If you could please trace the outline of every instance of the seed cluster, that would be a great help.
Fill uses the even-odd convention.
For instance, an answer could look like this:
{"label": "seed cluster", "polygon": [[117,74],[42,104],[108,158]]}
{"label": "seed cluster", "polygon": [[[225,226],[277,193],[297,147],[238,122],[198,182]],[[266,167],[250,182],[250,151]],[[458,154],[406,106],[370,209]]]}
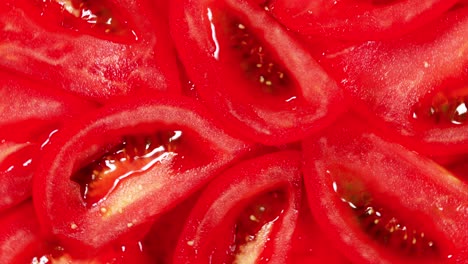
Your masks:
{"label": "seed cluster", "polygon": [[231,37],[232,47],[234,50],[238,50],[242,57],[242,67],[249,77],[260,84],[263,91],[270,94],[279,92],[277,90],[282,88],[285,89],[290,83],[286,70],[273,60],[274,56],[267,50],[264,47],[254,34],[249,31],[243,23],[233,20],[232,25],[232,33]]}
{"label": "seed cluster", "polygon": [[164,154],[175,152],[177,151],[177,142],[182,135],[182,131],[172,131],[170,132],[158,132],[153,135],[133,136],[124,137],[118,145],[77,172],[72,179],[80,184],[82,188],[82,197],[87,204],[94,205],[111,192],[120,181],[127,177],[135,175],[148,169],[160,161]]}
{"label": "seed cluster", "polygon": [[371,237],[383,245],[398,251],[409,256],[423,257],[431,257],[438,256],[438,249],[436,243],[432,240],[423,232],[404,224],[398,219],[393,216],[389,213],[382,209],[378,209],[372,206],[360,206],[353,209],[356,211],[362,227]]}

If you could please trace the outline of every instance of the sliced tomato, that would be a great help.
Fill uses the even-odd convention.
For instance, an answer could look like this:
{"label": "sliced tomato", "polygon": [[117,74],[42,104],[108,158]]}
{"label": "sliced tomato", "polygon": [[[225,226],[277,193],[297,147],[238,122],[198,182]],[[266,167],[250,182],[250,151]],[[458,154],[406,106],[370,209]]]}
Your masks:
{"label": "sliced tomato", "polygon": [[257,263],[261,262],[284,263],[288,257],[291,248],[290,241],[296,225],[300,203],[301,187],[300,153],[295,151],[285,151],[266,155],[242,162],[224,172],[219,176],[204,189],[186,223],[175,252],[174,263]]}
{"label": "sliced tomato", "polygon": [[1,263],[7,264],[24,263],[22,262],[18,262],[19,259],[23,260],[25,256],[33,252],[33,250],[37,245],[39,228],[39,224],[35,214],[33,205],[31,201],[28,201],[16,207],[1,213],[0,216],[0,255]]}
{"label": "sliced tomato", "polygon": [[425,24],[441,15],[457,3],[457,0],[427,0],[423,1],[415,0],[400,0],[396,1],[388,0],[366,0],[362,1],[344,0],[324,0],[316,1],[286,0],[272,0],[267,3],[268,10],[272,12],[276,18],[289,28],[303,35],[314,36],[322,36],[345,39],[362,40],[388,39],[400,36]]}
{"label": "sliced tomato", "polygon": [[55,93],[48,92],[46,85],[26,80],[5,72],[0,71],[0,111],[0,188],[4,191],[0,200],[0,211],[14,206],[25,200],[31,195],[32,183],[32,175],[42,148],[47,144],[51,136],[57,132],[63,122],[70,118],[95,107],[95,105],[60,91]]}
{"label": "sliced tomato", "polygon": [[323,231],[332,237],[337,249],[354,263],[467,263],[468,225],[468,186],[453,175],[432,161],[395,143],[388,142],[366,126],[364,121],[346,117],[319,136],[306,139],[303,145],[305,160],[304,176],[307,193],[312,212]]}
{"label": "sliced tomato", "polygon": [[323,64],[330,64],[332,69],[353,99],[353,107],[367,116],[369,120],[378,124],[395,136],[401,135],[400,141],[418,151],[432,155],[449,155],[466,152],[468,145],[468,85],[468,60],[466,40],[468,33],[468,8],[461,7],[445,14],[445,16],[415,33],[398,40],[374,42],[368,42],[358,45],[346,46],[335,49],[329,47],[322,58]]}
{"label": "sliced tomato", "polygon": [[221,126],[211,118],[209,112],[195,101],[178,98],[150,99],[135,98],[110,105],[95,114],[74,122],[66,128],[47,147],[40,166],[35,174],[33,190],[35,205],[45,232],[56,236],[64,246],[74,249],[82,248],[98,250],[113,241],[140,239],[140,231],[147,232],[145,225],[149,225],[160,215],[194,192],[215,175],[222,168],[250,149],[253,145],[227,134]]}
{"label": "sliced tomato", "polygon": [[0,8],[0,66],[21,73],[38,80],[43,80],[77,94],[101,101],[105,101],[112,97],[121,96],[133,93],[150,93],[156,91],[180,92],[174,53],[168,34],[167,24],[158,13],[159,1],[112,0],[96,1],[74,0],[70,1],[52,0],[37,1],[19,0],[1,1]]}
{"label": "sliced tomato", "polygon": [[159,264],[168,263],[172,263],[173,257],[176,252],[176,246],[185,223],[202,190],[189,197],[170,211],[161,216],[153,225],[150,231],[146,236],[143,242],[143,245],[155,261],[153,262]]}
{"label": "sliced tomato", "polygon": [[319,129],[332,122],[337,114],[344,108],[345,102],[342,91],[300,43],[257,5],[246,0],[200,1],[177,0],[171,2],[171,32],[182,62],[200,97],[214,113],[231,129],[259,142],[269,145],[282,144],[298,140],[306,134]]}
{"label": "sliced tomato", "polygon": [[304,196],[301,205],[296,228],[291,239],[291,249],[287,263],[290,264],[316,263],[341,264],[352,263],[342,255],[335,247],[331,241],[334,237],[327,237],[316,222],[311,213],[306,196]]}

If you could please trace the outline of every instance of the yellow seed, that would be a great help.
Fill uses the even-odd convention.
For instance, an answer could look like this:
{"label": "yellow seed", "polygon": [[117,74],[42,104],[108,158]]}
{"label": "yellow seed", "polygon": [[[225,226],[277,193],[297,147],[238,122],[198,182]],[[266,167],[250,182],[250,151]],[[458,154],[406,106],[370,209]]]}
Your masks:
{"label": "yellow seed", "polygon": [[73,222],[70,226],[70,228],[73,230],[75,230],[79,227],[74,223]]}
{"label": "yellow seed", "polygon": [[238,26],[238,28],[243,30],[244,28],[245,30],[245,26],[244,25],[239,23]]}

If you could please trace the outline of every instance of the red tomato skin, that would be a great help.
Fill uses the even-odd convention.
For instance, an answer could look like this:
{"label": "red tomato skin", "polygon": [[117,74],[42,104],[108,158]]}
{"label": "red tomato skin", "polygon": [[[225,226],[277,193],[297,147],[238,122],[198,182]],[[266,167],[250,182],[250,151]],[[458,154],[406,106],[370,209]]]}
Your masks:
{"label": "red tomato skin", "polygon": [[[197,2],[181,0],[171,2],[171,32],[182,62],[201,99],[228,128],[254,141],[268,145],[278,145],[300,140],[303,136],[329,125],[346,107],[346,101],[343,92],[314,59],[299,41],[260,8],[247,1],[203,1]],[[224,45],[221,39],[227,38],[222,26],[217,26],[217,19],[222,20],[224,13],[240,19],[272,54],[278,64],[283,64],[292,80],[290,85],[284,89],[290,89],[291,94],[290,98],[283,98],[276,94],[270,94],[261,91],[262,87],[254,80],[248,79],[237,62],[230,61],[233,51],[229,45]]]}
{"label": "red tomato skin", "polygon": [[237,164],[224,172],[206,187],[202,192],[187,220],[176,248],[173,263],[205,263],[210,260],[214,263],[224,263],[230,259],[226,254],[232,242],[230,237],[236,217],[248,203],[250,199],[264,192],[282,189],[287,190],[288,204],[275,226],[272,234],[269,238],[257,262],[280,263],[286,263],[291,249],[290,241],[296,225],[301,196],[300,153],[296,151],[282,151],[261,156]]}
{"label": "red tomato skin", "polygon": [[[40,222],[45,233],[58,237],[60,242],[71,249],[86,248],[92,253],[113,241],[139,240],[148,229],[146,226],[206,183],[222,168],[254,147],[254,145],[231,136],[222,128],[198,102],[183,98],[154,99],[134,98],[109,105],[94,114],[75,121],[69,127],[65,128],[58,138],[49,145],[40,166],[34,176],[33,195]],[[187,141],[194,140],[194,146],[200,147],[195,159],[195,149],[190,149],[189,157],[183,157],[177,163],[165,162],[144,173],[121,181],[118,187],[96,205],[88,208],[81,197],[79,184],[70,180],[73,173],[88,162],[91,157],[119,141],[122,136],[142,133],[141,128],[148,133],[157,131],[162,127],[182,129],[187,136]],[[156,201],[151,197],[159,197]]]}
{"label": "red tomato skin", "polygon": [[[466,263],[467,225],[467,213],[465,209],[468,199],[468,185],[460,180],[431,160],[405,148],[398,144],[382,139],[374,129],[369,129],[362,120],[346,116],[335,125],[324,131],[319,135],[305,139],[303,145],[305,185],[310,206],[314,217],[321,228],[332,240],[336,248],[353,263]],[[407,258],[377,243],[357,225],[356,215],[351,213],[350,206],[344,203],[341,196],[335,191],[337,178],[332,178],[336,171],[342,171],[363,182],[368,187],[373,199],[383,204],[387,209],[396,213],[395,217],[404,218],[437,241],[440,252],[440,258],[429,259]]]}
{"label": "red tomato skin", "polygon": [[468,34],[468,9],[461,7],[447,13],[442,17],[417,31],[407,35],[400,39],[384,41],[373,41],[356,44],[343,43],[325,44],[319,44],[314,40],[319,59],[342,84],[351,100],[351,107],[379,127],[395,140],[419,152],[433,156],[444,156],[465,153],[468,142],[467,124],[446,126],[420,122],[413,117],[414,107],[422,101],[440,91],[466,87],[468,79],[468,59],[464,37]]}
{"label": "red tomato skin", "polygon": [[335,1],[323,0],[321,1],[279,0],[268,1],[268,10],[282,23],[288,28],[302,35],[318,37],[322,37],[351,40],[369,40],[390,39],[395,38],[416,30],[430,21],[436,19],[456,4],[458,0],[434,0],[422,1],[414,0],[388,1],[382,5],[371,3],[366,3],[366,1]]}
{"label": "red tomato skin", "polygon": [[0,50],[0,66],[25,75],[33,79],[47,82],[60,88],[97,101],[105,102],[112,98],[134,94],[148,95],[158,92],[180,93],[174,50],[171,44],[166,22],[158,14],[163,4],[159,2],[127,0],[107,0],[107,7],[120,14],[121,24],[129,27],[130,35],[126,37],[107,35],[98,32],[90,26],[88,31],[66,28],[63,19],[68,18],[80,22],[79,18],[74,18],[59,6],[56,1],[39,1],[15,0],[2,2],[0,8],[0,40],[3,44]]}

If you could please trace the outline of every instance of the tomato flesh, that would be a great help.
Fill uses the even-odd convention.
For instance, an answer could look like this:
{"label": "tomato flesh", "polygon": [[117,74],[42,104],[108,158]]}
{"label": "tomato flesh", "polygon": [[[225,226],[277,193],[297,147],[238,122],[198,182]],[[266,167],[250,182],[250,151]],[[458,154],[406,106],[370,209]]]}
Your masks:
{"label": "tomato flesh", "polygon": [[[336,237],[335,243],[345,256],[356,262],[371,261],[377,259],[382,263],[437,263],[450,260],[465,262],[464,246],[468,237],[465,230],[466,211],[458,209],[468,201],[466,185],[434,162],[394,143],[390,143],[379,137],[378,133],[362,125],[362,120],[347,117],[342,117],[340,127],[332,127],[321,135],[304,141],[306,187],[312,212],[323,229],[331,236]],[[326,208],[335,208],[332,212]]]}
{"label": "tomato flesh", "polygon": [[[342,92],[337,85],[299,42],[270,17],[258,6],[246,1],[235,2],[231,1],[202,1],[197,3],[182,0],[171,2],[171,31],[178,51],[189,77],[194,84],[198,95],[223,123],[230,129],[252,140],[268,145],[284,144],[299,140],[302,136],[317,130],[331,123],[346,105]],[[179,6],[189,6],[183,10]]]}
{"label": "tomato flesh", "polygon": [[218,263],[255,263],[263,261],[269,261],[281,263],[285,262],[288,257],[290,245],[285,241],[292,236],[297,220],[297,210],[300,199],[300,190],[299,157],[296,151],[284,151],[283,152],[271,153],[242,162],[226,171],[211,183],[207,187],[201,194],[191,213],[188,218],[175,252],[180,252],[174,256],[174,263],[199,262],[212,261]]}
{"label": "tomato flesh", "polygon": [[[41,167],[37,169],[33,189],[35,197],[41,197],[36,204],[41,224],[49,234],[59,237],[60,242],[68,248],[86,247],[90,252],[101,249],[112,241],[132,240],[142,238],[141,232],[147,232],[155,218],[170,209],[213,177],[215,173],[247,151],[251,144],[231,136],[222,129],[197,102],[185,99],[134,99],[124,100],[81,120],[61,133],[59,138],[48,147]],[[129,160],[112,164],[122,152],[116,151],[115,147],[122,143],[123,138],[135,140],[127,150],[133,155]],[[146,135],[153,135],[156,139],[155,156],[147,159],[139,159],[147,146],[144,139]],[[104,180],[92,179],[92,171],[97,169]],[[79,177],[78,184],[75,177],[83,172],[88,179]],[[167,150],[158,154],[160,143]],[[103,175],[108,170],[111,175]],[[115,173],[111,168],[116,165]]]}
{"label": "tomato flesh", "polygon": [[353,99],[352,107],[367,118],[371,122],[390,132],[388,136],[417,151],[434,156],[444,156],[464,153],[468,142],[466,130],[466,84],[468,80],[466,42],[464,38],[468,33],[468,9],[461,7],[448,12],[442,17],[419,30],[401,38],[387,41],[376,41],[350,45],[341,43],[326,46],[322,57],[324,64],[329,64],[347,92]]}
{"label": "tomato flesh", "polygon": [[342,0],[338,1],[326,0],[317,1],[283,0],[274,0],[266,2],[266,5],[273,15],[286,26],[302,35],[343,39],[352,40],[371,40],[395,38],[401,36],[418,28],[441,15],[455,5],[459,1],[455,0],[446,1],[442,0],[416,1],[418,0],[374,0],[364,1]]}

